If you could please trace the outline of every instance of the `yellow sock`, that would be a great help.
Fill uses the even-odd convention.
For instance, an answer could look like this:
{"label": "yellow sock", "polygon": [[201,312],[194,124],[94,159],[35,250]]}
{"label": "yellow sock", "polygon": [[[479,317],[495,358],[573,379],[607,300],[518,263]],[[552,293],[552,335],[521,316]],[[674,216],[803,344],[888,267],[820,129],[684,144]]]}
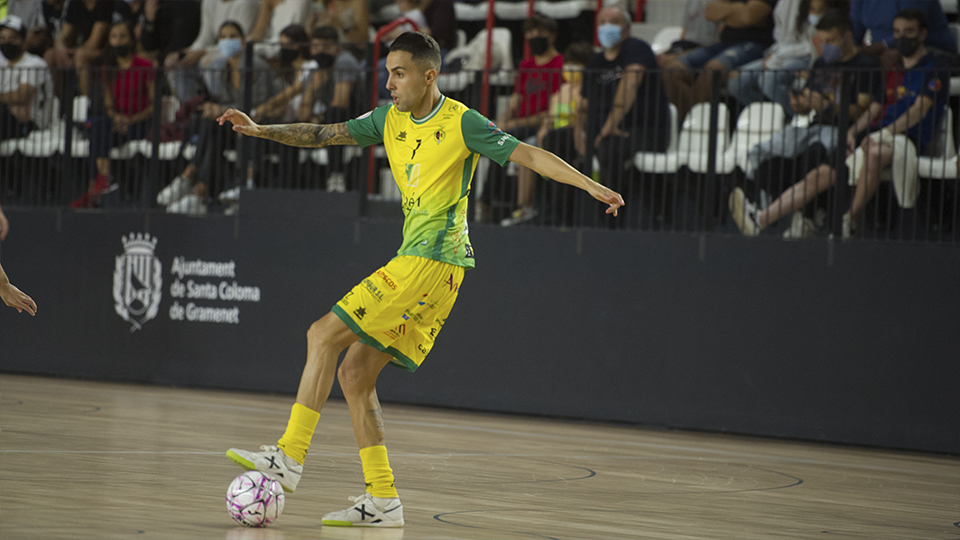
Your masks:
{"label": "yellow sock", "polygon": [[383,498],[399,498],[395,486],[393,474],[389,464],[386,447],[381,445],[361,449],[359,453],[361,459],[367,491],[374,497]]}
{"label": "yellow sock", "polygon": [[305,459],[316,426],[321,413],[312,410],[296,402],[292,408],[291,415],[285,432],[276,445],[283,450],[285,454],[302,465]]}

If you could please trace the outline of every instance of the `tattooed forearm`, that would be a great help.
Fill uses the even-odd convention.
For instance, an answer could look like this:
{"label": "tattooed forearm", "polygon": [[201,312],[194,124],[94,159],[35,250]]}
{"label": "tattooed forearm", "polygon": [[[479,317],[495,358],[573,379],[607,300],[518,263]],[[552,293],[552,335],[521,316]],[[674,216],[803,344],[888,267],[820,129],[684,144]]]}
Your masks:
{"label": "tattooed forearm", "polygon": [[259,137],[275,141],[292,146],[303,147],[323,147],[333,145],[356,145],[357,143],[344,123],[322,125],[305,123],[261,126]]}

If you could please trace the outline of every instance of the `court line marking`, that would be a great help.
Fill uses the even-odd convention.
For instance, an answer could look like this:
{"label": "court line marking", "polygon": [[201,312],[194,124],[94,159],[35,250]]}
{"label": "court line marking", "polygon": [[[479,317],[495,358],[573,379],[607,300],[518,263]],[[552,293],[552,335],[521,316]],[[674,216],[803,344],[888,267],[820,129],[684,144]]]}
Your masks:
{"label": "court line marking", "polygon": [[[960,478],[960,473],[927,473],[914,470],[870,465],[778,456],[771,456],[726,450],[708,449],[694,447],[609,439],[603,439],[534,433],[481,427],[456,425],[440,423],[397,420],[389,420],[387,424],[397,424],[423,427],[456,429],[488,433],[574,441],[590,442],[598,444],[619,444],[638,447],[687,451],[697,453],[708,453],[735,456],[750,459],[767,459],[777,461],[794,463],[846,467],[860,469],[917,474],[932,474]],[[282,415],[288,415],[287,410],[277,411],[269,409],[197,402],[189,402],[174,400],[158,400],[173,403],[233,409]]]}
{"label": "court line marking", "polygon": [[[399,420],[390,420],[388,424],[395,424],[434,428],[456,429],[503,435],[508,435],[598,444],[616,444],[636,447],[683,451],[694,453],[732,456],[747,459],[759,459],[792,463],[844,467],[858,469],[915,474],[933,475],[960,478],[960,473],[934,472],[927,472],[905,469],[872,465],[766,455],[724,450],[619,440],[615,439],[602,439],[579,436],[575,437],[472,426],[468,426],[431,422],[423,422]],[[285,410],[276,410],[262,408],[169,399],[161,399],[154,401],[165,403],[258,412],[285,416],[290,413]],[[480,455],[498,455],[507,456],[512,454],[476,454]],[[348,415],[331,415],[326,416],[345,417]],[[0,449],[0,453],[8,452]],[[465,456],[470,454],[455,454]],[[424,454],[430,456],[436,454]]]}

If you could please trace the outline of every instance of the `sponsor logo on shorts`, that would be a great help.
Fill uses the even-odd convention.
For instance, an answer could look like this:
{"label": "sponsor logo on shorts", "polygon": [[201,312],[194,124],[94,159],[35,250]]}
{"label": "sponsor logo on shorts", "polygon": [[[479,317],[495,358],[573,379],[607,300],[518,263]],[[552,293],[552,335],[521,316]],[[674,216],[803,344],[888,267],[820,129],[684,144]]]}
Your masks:
{"label": "sponsor logo on shorts", "polygon": [[366,278],[362,281],[362,285],[371,293],[378,303],[382,301],[383,297],[383,293],[368,279],[370,278]]}
{"label": "sponsor logo on shorts", "polygon": [[391,290],[396,290],[397,286],[393,279],[389,276],[382,270],[377,270],[376,274],[383,279]]}
{"label": "sponsor logo on shorts", "polygon": [[362,306],[357,309],[353,311],[353,315],[359,320],[362,320],[366,313],[366,309]]}
{"label": "sponsor logo on shorts", "polygon": [[444,284],[448,285],[451,292],[455,292],[458,291],[458,286],[459,284],[455,282],[453,278],[453,274],[451,273],[448,279],[444,281]]}
{"label": "sponsor logo on shorts", "polygon": [[400,324],[397,328],[386,331],[384,334],[393,340],[399,339],[400,337],[405,335],[406,331],[406,323]]}

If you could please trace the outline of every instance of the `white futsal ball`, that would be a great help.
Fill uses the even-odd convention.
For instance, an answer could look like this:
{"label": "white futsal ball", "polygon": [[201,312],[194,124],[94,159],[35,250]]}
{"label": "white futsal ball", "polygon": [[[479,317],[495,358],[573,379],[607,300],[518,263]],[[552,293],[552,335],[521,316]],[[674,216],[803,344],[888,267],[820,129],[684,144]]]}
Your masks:
{"label": "white futsal ball", "polygon": [[228,488],[226,495],[226,507],[230,515],[237,523],[249,527],[265,527],[279,518],[283,510],[285,498],[283,489],[277,480],[257,471],[246,471],[235,478]]}

